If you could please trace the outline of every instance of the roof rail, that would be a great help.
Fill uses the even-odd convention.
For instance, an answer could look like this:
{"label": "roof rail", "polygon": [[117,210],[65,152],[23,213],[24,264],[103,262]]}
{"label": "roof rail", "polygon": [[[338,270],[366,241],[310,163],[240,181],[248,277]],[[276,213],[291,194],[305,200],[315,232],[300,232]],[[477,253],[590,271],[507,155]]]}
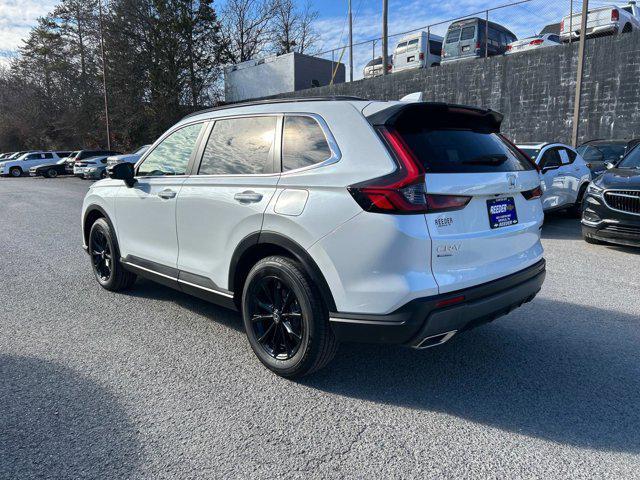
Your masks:
{"label": "roof rail", "polygon": [[319,97],[302,97],[280,98],[276,98],[252,101],[235,103],[210,108],[194,112],[183,117],[183,119],[189,118],[197,115],[234,108],[258,105],[270,104],[287,103],[307,102],[316,101],[367,101],[367,99],[354,96],[321,96]]}

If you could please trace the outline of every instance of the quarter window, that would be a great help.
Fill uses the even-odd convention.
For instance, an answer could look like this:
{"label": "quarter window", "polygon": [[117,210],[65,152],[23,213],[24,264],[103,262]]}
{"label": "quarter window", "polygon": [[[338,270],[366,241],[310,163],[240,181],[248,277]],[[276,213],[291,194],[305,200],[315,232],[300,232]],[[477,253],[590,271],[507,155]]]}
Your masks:
{"label": "quarter window", "polygon": [[186,174],[188,164],[197,142],[198,136],[202,128],[202,123],[185,126],[174,132],[164,139],[146,158],[139,168],[138,175],[143,176],[182,175]]}
{"label": "quarter window", "polygon": [[282,162],[284,171],[292,170],[309,166],[322,162],[330,158],[332,154],[323,131],[317,121],[311,117],[303,116],[286,116],[284,122],[283,143]]}
{"label": "quarter window", "polygon": [[221,120],[217,120],[207,143],[199,171],[199,175],[236,175],[243,174],[247,175],[256,174],[273,173],[273,150],[275,143],[277,116],[265,116],[263,117],[249,117]]}
{"label": "quarter window", "polygon": [[462,29],[460,40],[466,40],[473,39],[475,36],[476,27],[475,26],[466,27]]}
{"label": "quarter window", "polygon": [[540,167],[543,168],[547,167],[554,168],[560,167],[562,164],[558,149],[559,148],[550,148],[542,155],[540,163]]}

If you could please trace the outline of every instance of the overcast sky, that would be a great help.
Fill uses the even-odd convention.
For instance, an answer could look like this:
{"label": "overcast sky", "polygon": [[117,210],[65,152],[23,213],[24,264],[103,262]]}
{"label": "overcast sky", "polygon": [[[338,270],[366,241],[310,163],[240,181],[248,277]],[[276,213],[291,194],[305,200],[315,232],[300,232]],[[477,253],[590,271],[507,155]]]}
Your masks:
{"label": "overcast sky", "polygon": [[[393,34],[460,16],[468,15],[480,10],[506,4],[507,0],[389,0],[389,33]],[[53,9],[58,0],[0,0],[0,57],[5,60],[15,54],[22,41],[39,16],[45,15]],[[508,27],[520,38],[537,33],[545,24],[559,21],[569,8],[569,0],[532,0],[531,2],[492,13],[490,18]],[[317,25],[321,38],[322,49],[327,50],[347,43],[347,34],[345,18],[347,7],[347,0],[313,0],[314,7],[321,13]],[[354,43],[381,35],[381,0],[352,0],[354,15]],[[355,54],[355,67],[359,72],[365,63],[372,57],[372,46],[368,45],[357,48]],[[434,28],[435,33],[444,34],[447,24]],[[389,43],[392,49],[398,38],[392,38]],[[218,0],[217,5],[221,5],[224,0]],[[598,4],[603,0],[593,0]],[[378,44],[377,55],[381,51]]]}

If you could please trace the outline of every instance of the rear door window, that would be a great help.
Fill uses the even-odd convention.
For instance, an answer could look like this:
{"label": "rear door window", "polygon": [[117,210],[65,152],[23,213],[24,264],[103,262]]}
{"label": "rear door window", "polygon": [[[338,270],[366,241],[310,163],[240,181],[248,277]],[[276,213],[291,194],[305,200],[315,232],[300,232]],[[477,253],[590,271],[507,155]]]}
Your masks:
{"label": "rear door window", "polygon": [[411,39],[407,44],[407,51],[412,51],[417,49],[418,47],[418,39]]}
{"label": "rear door window", "polygon": [[399,43],[396,49],[396,53],[399,54],[403,53],[406,51],[407,47],[407,42],[401,42],[403,43]]}
{"label": "rear door window", "polygon": [[207,142],[198,173],[200,175],[249,175],[273,173],[273,155],[277,120],[276,116],[260,116],[217,120]]}
{"label": "rear door window", "polygon": [[447,33],[446,43],[453,43],[459,41],[460,37],[460,28],[457,28],[449,30],[448,35]]}
{"label": "rear door window", "polygon": [[559,152],[559,148],[548,148],[542,156],[540,160],[540,168],[557,168],[562,165],[562,161]]}
{"label": "rear door window", "polygon": [[310,117],[304,116],[286,116],[284,121],[283,140],[282,163],[284,171],[292,170],[309,166],[322,162],[330,158],[332,153],[322,129],[316,120]]}
{"label": "rear door window", "polygon": [[475,26],[464,27],[461,32],[460,40],[466,40],[473,39],[475,36],[476,27]]}
{"label": "rear door window", "polygon": [[410,148],[429,173],[475,173],[504,172],[533,170],[534,166],[526,157],[511,147],[497,134],[476,132],[469,130],[450,130],[421,130],[400,132]]}
{"label": "rear door window", "polygon": [[430,54],[439,56],[441,55],[442,47],[442,42],[438,41],[431,40],[430,43]]}

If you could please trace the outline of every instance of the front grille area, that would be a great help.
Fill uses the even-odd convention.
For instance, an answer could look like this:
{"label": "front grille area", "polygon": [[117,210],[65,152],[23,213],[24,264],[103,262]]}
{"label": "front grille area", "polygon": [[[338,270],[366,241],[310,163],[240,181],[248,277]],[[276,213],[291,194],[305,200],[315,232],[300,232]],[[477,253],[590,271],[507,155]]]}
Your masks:
{"label": "front grille area", "polygon": [[605,200],[608,206],[613,209],[629,213],[640,215],[640,190],[617,190],[615,191],[607,191],[605,194]]}

